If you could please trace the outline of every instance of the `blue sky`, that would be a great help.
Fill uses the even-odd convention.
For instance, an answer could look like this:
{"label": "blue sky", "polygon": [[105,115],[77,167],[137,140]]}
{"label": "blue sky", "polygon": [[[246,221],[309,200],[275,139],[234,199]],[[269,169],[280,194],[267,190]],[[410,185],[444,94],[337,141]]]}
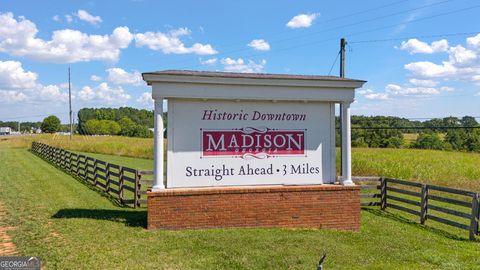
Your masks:
{"label": "blue sky", "polygon": [[[139,73],[167,69],[186,69],[224,71],[328,75],[339,49],[339,39],[344,36],[349,43],[347,50],[346,75],[351,78],[367,80],[367,84],[357,92],[356,101],[352,108],[353,114],[374,115],[392,115],[406,117],[435,117],[472,115],[480,117],[480,2],[473,0],[440,0],[420,1],[416,0],[360,1],[309,1],[153,1],[149,0],[99,1],[44,1],[0,0],[0,120],[40,120],[48,114],[57,114],[65,123],[68,118],[67,68],[71,67],[74,111],[84,107],[111,107],[128,106],[151,109],[150,88],[143,83]],[[338,75],[338,60],[331,71],[331,75]]]}

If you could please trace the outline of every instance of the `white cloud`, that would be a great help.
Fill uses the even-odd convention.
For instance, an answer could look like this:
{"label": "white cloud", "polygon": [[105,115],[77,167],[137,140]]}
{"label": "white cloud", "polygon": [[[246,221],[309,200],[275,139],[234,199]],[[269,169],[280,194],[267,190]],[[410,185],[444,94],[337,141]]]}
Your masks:
{"label": "white cloud", "polygon": [[204,60],[200,59],[200,63],[203,65],[211,65],[216,64],[217,60],[217,58],[209,58],[211,59]]}
{"label": "white cloud", "polygon": [[133,37],[129,31],[128,27],[118,27],[109,35],[89,35],[76,30],[67,29],[54,31],[50,40],[46,41],[37,37],[38,29],[34,23],[24,18],[15,19],[12,13],[4,13],[0,15],[0,52],[15,56],[22,56],[31,59],[44,62],[63,63],[85,62],[97,60],[108,62],[115,62],[119,60],[120,50],[128,47]]}
{"label": "white cloud", "polygon": [[425,61],[421,61],[419,62],[415,62],[407,64],[404,67],[412,73],[415,77],[434,78],[445,77],[453,75],[456,73],[456,68],[452,64],[448,62],[444,62],[440,65],[431,62]]}
{"label": "white cloud", "polygon": [[256,50],[263,51],[268,51],[270,50],[270,46],[268,42],[267,42],[263,39],[255,39],[248,43],[247,45],[252,48]]}
{"label": "white cloud", "polygon": [[89,101],[95,98],[95,94],[94,90],[90,87],[88,86],[86,86],[82,88],[81,91],[78,92],[78,95],[80,99],[85,101]]}
{"label": "white cloud", "polygon": [[430,45],[417,39],[409,39],[407,42],[403,41],[401,44],[400,49],[408,51],[411,54],[415,54],[420,53],[429,54],[441,52],[445,52],[448,50],[449,44],[448,46],[448,41],[444,39],[437,41],[432,42]]}
{"label": "white cloud", "polygon": [[190,35],[191,31],[187,28],[178,28],[180,29],[173,30],[168,33],[156,32],[148,32],[135,34],[136,47],[141,47],[145,46],[153,50],[160,50],[166,54],[187,54],[210,55],[215,54],[218,52],[209,44],[194,43],[191,47],[186,47],[179,37],[184,36]]}
{"label": "white cloud", "polygon": [[369,93],[371,94],[366,94],[365,97],[366,99],[375,100],[385,100],[389,99],[389,98],[388,94],[384,93]]}
{"label": "white cloud", "polygon": [[38,75],[30,71],[25,71],[22,66],[22,63],[15,61],[3,61],[5,62],[0,61],[0,89],[24,89],[33,88],[36,86],[36,82]]}
{"label": "white cloud", "polygon": [[132,97],[126,93],[124,89],[120,86],[114,87],[109,86],[107,83],[104,82],[93,88],[89,86],[84,86],[78,93],[79,98],[84,101],[93,102],[110,105],[123,105]]}
{"label": "white cloud", "polygon": [[467,45],[474,48],[479,49],[480,49],[480,33],[475,36],[473,37],[468,37],[467,40]]}
{"label": "white cloud", "polygon": [[91,81],[101,81],[102,79],[102,77],[95,75],[91,75],[90,78]]}
{"label": "white cloud", "polygon": [[153,108],[154,100],[153,101],[151,92],[145,92],[140,95],[140,96],[137,100],[137,102],[141,104],[146,107]]}
{"label": "white cloud", "polygon": [[[37,99],[43,101],[51,101],[66,102],[68,99],[68,92],[67,92],[61,87],[57,85],[50,85],[44,86],[41,85],[37,86],[36,91]],[[76,97],[72,96],[72,100]]]}
{"label": "white cloud", "polygon": [[11,103],[23,101],[65,101],[68,97],[68,95],[61,86],[53,85],[49,85],[45,86],[37,82],[38,75],[33,72],[24,70],[21,63],[17,61],[0,61],[0,91],[2,92],[1,97]]}
{"label": "white cloud", "polygon": [[462,65],[468,65],[472,64],[473,61],[477,59],[477,54],[475,51],[469,50],[465,48],[460,45],[456,45],[458,46],[452,47],[449,51],[449,62],[453,64]]}
{"label": "white cloud", "polygon": [[356,91],[358,93],[363,95],[371,93],[373,93],[373,90],[369,89],[360,89]]}
{"label": "white cloud", "polygon": [[54,21],[59,22],[61,21],[60,17],[58,15],[54,15],[52,18]]}
{"label": "white cloud", "polygon": [[108,81],[114,84],[121,85],[119,84],[140,85],[144,84],[141,73],[137,71],[132,71],[134,72],[130,73],[126,71],[121,68],[110,68],[105,71],[108,73]]}
{"label": "white cloud", "polygon": [[[444,59],[441,63],[436,63],[428,61],[423,61],[413,62],[405,65],[404,68],[410,72],[412,78],[417,79],[425,79],[427,80],[432,79],[453,80],[469,82],[474,82],[475,83],[480,76],[480,34],[466,39],[466,47],[461,45],[451,46],[445,51],[448,53],[448,59]],[[446,48],[445,45],[442,49]]]}
{"label": "white cloud", "polygon": [[435,87],[438,83],[432,80],[424,80],[412,78],[408,81],[413,85],[423,87]]}
{"label": "white cloud", "polygon": [[228,58],[222,58],[221,62],[224,66],[224,70],[230,72],[252,73],[258,73],[263,72],[264,67],[266,64],[266,60],[262,60],[258,63],[255,62],[249,59],[246,63],[242,58],[234,59],[226,57]]}
{"label": "white cloud", "polygon": [[28,98],[25,94],[18,91],[10,90],[0,90],[0,99],[2,102],[3,103],[15,103],[22,102],[28,100]]}
{"label": "white cloud", "polygon": [[94,16],[87,12],[87,11],[79,9],[74,15],[78,17],[81,20],[89,23],[93,25],[97,25],[102,22],[102,20],[100,16]]}
{"label": "white cloud", "polygon": [[388,84],[385,88],[385,92],[390,95],[395,96],[401,96],[418,95],[422,96],[429,95],[435,95],[440,93],[440,91],[432,87],[402,87],[398,85],[392,84]]}
{"label": "white cloud", "polygon": [[307,28],[311,26],[313,22],[319,15],[318,13],[314,13],[310,14],[300,14],[293,17],[286,25],[288,27],[293,29],[298,28]]}
{"label": "white cloud", "polygon": [[412,80],[414,81],[410,80],[411,85],[406,85],[402,86],[395,84],[387,84],[382,92],[376,92],[370,89],[366,90],[362,89],[356,92],[362,95],[367,99],[372,100],[388,100],[409,97],[428,97],[437,95],[443,92],[453,91],[453,88],[444,86],[438,88],[426,86],[427,85],[435,85],[437,84],[433,81]]}

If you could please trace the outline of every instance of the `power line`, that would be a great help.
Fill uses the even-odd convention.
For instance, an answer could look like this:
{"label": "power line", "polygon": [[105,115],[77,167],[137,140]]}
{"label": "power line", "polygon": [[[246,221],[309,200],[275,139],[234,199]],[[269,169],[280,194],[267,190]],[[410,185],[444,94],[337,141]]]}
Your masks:
{"label": "power line", "polygon": [[[414,126],[408,127],[409,126],[397,127],[362,127],[354,126],[352,125],[351,129],[372,130],[405,130],[410,129],[408,130],[427,129],[435,130],[438,129],[476,129],[480,128],[480,126],[448,126],[428,127],[422,126],[418,127]],[[339,129],[341,128],[337,128],[335,129]]]}
{"label": "power line", "polygon": [[[402,3],[412,1],[410,0],[403,0],[399,1],[396,1],[388,4],[382,5],[368,9],[363,10],[340,16],[321,21],[318,22],[317,25],[320,24],[325,24],[325,23],[339,20],[351,17],[362,14],[392,6]],[[284,31],[280,31],[270,34],[269,37],[274,37],[279,35],[282,34],[290,32],[292,30],[282,30]],[[229,43],[231,44],[220,45],[224,47],[230,47],[243,46],[246,44]],[[225,54],[238,51],[239,50],[235,50],[235,51],[226,52],[221,54]],[[243,49],[239,49],[242,50],[251,50],[246,48],[245,48]],[[455,0],[446,0],[449,1],[457,1]],[[295,38],[297,37],[292,37]]]}
{"label": "power line", "polygon": [[440,129],[446,130],[447,129],[476,129],[480,128],[480,126],[441,126],[439,127],[352,127],[352,129],[363,129],[367,130],[382,129],[399,129],[403,130],[408,129],[414,130],[419,129],[429,129],[433,130]]}
{"label": "power line", "polygon": [[[391,17],[403,14],[422,9],[427,8],[438,5],[444,4],[448,2],[456,1],[458,0],[445,0],[443,1],[425,5],[415,8],[409,9],[388,14],[372,18],[359,21],[342,25],[329,28],[318,31],[311,32],[306,34],[280,40],[275,41],[277,42],[281,42],[290,40],[294,40],[305,37],[309,37],[315,35],[326,32],[339,29],[344,28],[351,26],[357,26],[357,25],[366,23]],[[401,23],[404,24],[406,23]]]}
{"label": "power line", "polygon": [[328,76],[330,76],[331,72],[333,69],[333,68],[337,61],[339,56],[340,56],[341,51],[339,51],[338,54],[337,54],[335,59],[334,62],[333,62],[331,67],[328,73]]}
{"label": "power line", "polygon": [[[413,117],[409,118],[405,117],[400,117],[402,118],[410,120],[423,120],[438,119],[449,118],[447,117]],[[480,116],[468,116],[476,119],[480,119]]]}
{"label": "power line", "polygon": [[479,31],[470,32],[456,33],[445,34],[425,35],[413,36],[407,37],[395,38],[383,39],[365,40],[353,41],[349,42],[350,44],[355,43],[353,44],[366,43],[385,42],[390,41],[394,41],[412,39],[418,39],[444,37],[460,36],[464,36],[476,34],[480,33],[480,29]]}
{"label": "power line", "polygon": [[[436,14],[429,16],[420,18],[405,22],[383,26],[363,31],[350,33],[345,35],[346,37],[364,34],[381,30],[385,29],[422,21],[430,19],[448,15],[471,10],[475,9],[480,7],[479,5],[472,6],[455,10]],[[326,42],[339,39],[339,37],[333,37],[317,41],[305,43],[278,49],[274,51],[265,52],[246,55],[242,57],[246,58],[258,56],[269,54],[273,54],[298,48],[307,46],[316,45]],[[203,65],[197,63],[196,65],[192,65],[180,67],[179,69],[185,69],[198,67]],[[227,54],[226,52],[222,54]]]}
{"label": "power line", "polygon": [[350,34],[350,36],[368,33],[372,32],[402,25],[407,25],[405,24],[413,23],[430,19],[438,17],[452,14],[475,9],[480,7],[480,5],[475,5],[468,7],[459,9],[447,12],[437,14],[412,20],[407,22],[403,22],[398,24],[394,24],[380,27],[365,31],[359,32],[352,34]]}
{"label": "power line", "polygon": [[365,10],[352,13],[329,19],[322,21],[321,23],[329,22],[333,21],[350,17],[357,15],[366,13],[388,7],[401,3],[409,1],[410,0],[402,0],[404,1],[399,1],[384,5]]}
{"label": "power line", "polygon": [[[270,43],[282,43],[286,41],[295,40],[320,34],[326,32],[343,28],[354,26],[368,22],[379,20],[398,15],[438,5],[444,4],[448,2],[456,1],[458,0],[446,0],[434,3],[418,7],[405,10],[384,15],[373,18],[368,19],[342,25],[325,29],[318,31],[311,32],[306,34],[293,36],[288,38],[274,40],[270,40]],[[242,48],[239,49],[223,52],[216,55],[217,56],[226,56],[235,53],[245,51],[249,51],[251,48]],[[182,61],[176,61],[172,63],[166,63],[168,65],[188,62],[192,60],[184,60]],[[366,13],[366,12],[382,8],[383,6],[379,7],[370,9],[372,10],[368,10],[357,12],[360,13]],[[353,13],[353,15],[347,15],[341,16],[341,18],[345,18],[351,16],[353,16],[357,13]],[[185,68],[202,66],[200,63],[196,65],[188,66]],[[253,55],[263,55],[272,52],[265,52],[263,53],[258,53]],[[409,23],[409,22],[398,24],[401,25]],[[337,37],[326,40],[338,39]],[[330,19],[335,20],[340,17]],[[238,46],[245,46],[243,44]],[[248,57],[247,55],[243,57]]]}

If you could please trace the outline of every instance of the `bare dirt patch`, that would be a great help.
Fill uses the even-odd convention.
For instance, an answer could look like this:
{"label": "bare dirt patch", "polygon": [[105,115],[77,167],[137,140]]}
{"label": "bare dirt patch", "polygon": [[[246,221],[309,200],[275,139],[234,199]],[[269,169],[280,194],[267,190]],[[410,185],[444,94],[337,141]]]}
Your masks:
{"label": "bare dirt patch", "polygon": [[[16,255],[17,253],[17,249],[15,245],[12,240],[11,236],[7,232],[15,229],[14,227],[4,226],[4,225],[0,223],[0,256],[9,256]],[[0,204],[0,221],[5,219],[6,215],[7,214],[3,203],[1,201]]]}

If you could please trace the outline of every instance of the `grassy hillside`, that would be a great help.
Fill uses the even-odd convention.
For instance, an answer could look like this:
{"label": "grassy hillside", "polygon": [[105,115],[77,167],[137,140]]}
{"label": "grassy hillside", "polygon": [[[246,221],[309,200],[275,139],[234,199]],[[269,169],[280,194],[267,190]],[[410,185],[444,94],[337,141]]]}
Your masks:
{"label": "grassy hillside", "polygon": [[4,206],[7,214],[0,219],[0,227],[9,226],[14,227],[11,233],[19,255],[39,255],[47,269],[256,269],[315,269],[318,259],[324,250],[328,253],[325,269],[475,269],[480,263],[480,242],[470,242],[463,238],[444,232],[417,225],[395,214],[371,210],[362,211],[362,224],[360,232],[344,232],[332,230],[251,229],[160,231],[149,231],[145,229],[146,214],[145,209],[135,210],[118,206],[99,194],[24,149],[0,147],[0,201]]}

